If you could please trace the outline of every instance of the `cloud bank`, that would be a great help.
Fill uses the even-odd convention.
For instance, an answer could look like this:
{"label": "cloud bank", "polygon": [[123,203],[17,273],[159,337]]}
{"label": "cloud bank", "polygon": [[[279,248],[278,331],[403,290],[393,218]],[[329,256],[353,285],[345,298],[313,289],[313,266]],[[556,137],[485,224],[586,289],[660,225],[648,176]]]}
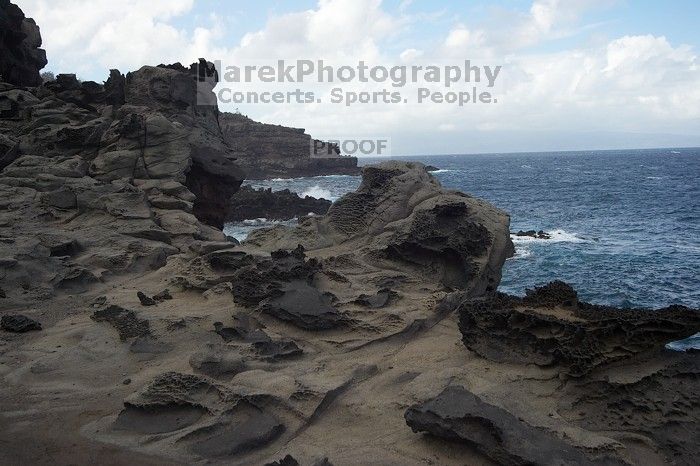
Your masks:
{"label": "cloud bank", "polygon": [[[27,0],[18,2],[25,12],[36,19],[41,28],[50,62],[48,69],[58,72],[74,71],[84,78],[105,79],[109,67],[127,71],[148,64],[194,61],[200,57],[232,63],[297,58],[353,65],[361,61],[383,65],[474,59],[490,65],[504,65],[498,104],[460,107],[454,105],[417,103],[355,105],[350,107],[330,103],[289,105],[242,105],[239,110],[256,119],[302,127],[318,137],[365,135],[391,136],[395,153],[459,153],[487,151],[630,147],[673,144],[675,133],[678,146],[700,141],[700,61],[691,45],[671,43],[663,34],[622,35],[601,40],[595,36],[596,25],[583,21],[588,11],[609,7],[606,1],[581,1],[535,0],[526,11],[491,8],[486,19],[475,25],[463,19],[448,20],[453,11],[420,11],[417,5],[405,2],[393,10],[378,0],[321,0],[311,9],[268,16],[265,23],[231,37],[226,21],[230,11],[204,11],[192,0],[127,0],[117,3],[100,0]],[[206,19],[203,26],[182,26],[182,19],[195,14]],[[348,90],[369,90],[368,84],[352,82]],[[320,84],[312,89],[322,94],[333,86]],[[421,27],[434,21],[434,29]]]}

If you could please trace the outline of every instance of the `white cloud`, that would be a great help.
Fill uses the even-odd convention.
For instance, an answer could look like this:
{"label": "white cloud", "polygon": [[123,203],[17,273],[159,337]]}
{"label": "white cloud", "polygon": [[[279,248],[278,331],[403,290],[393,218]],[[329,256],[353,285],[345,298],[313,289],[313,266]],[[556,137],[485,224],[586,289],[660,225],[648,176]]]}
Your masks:
{"label": "white cloud", "polygon": [[20,7],[39,24],[49,60],[48,69],[58,72],[90,73],[96,66],[106,69],[115,68],[130,70],[148,64],[177,61],[199,49],[206,50],[214,38],[214,30],[197,30],[190,32],[181,30],[172,25],[172,19],[192,11],[194,0],[125,0],[117,2],[108,0],[63,0],[59,3],[52,0],[18,0]]}
{"label": "white cloud", "polygon": [[[360,61],[385,65],[486,59],[488,65],[505,65],[501,74],[502,90],[498,104],[461,107],[443,104],[388,104],[345,106],[329,103],[306,105],[230,105],[261,120],[305,128],[317,137],[348,136],[354,134],[391,136],[395,152],[429,151],[435,140],[429,136],[439,132],[446,148],[453,141],[453,152],[463,151],[456,138],[466,130],[487,135],[537,131],[582,132],[592,131],[669,132],[700,134],[700,63],[691,46],[671,43],[666,37],[651,35],[625,36],[557,52],[538,52],[533,46],[586,31],[579,18],[590,8],[604,6],[609,0],[535,0],[525,12],[502,11],[488,24],[468,24],[463,18],[437,36],[416,36],[411,26],[427,21],[445,21],[445,15],[427,12],[407,13],[419,7],[406,1],[397,10],[390,10],[378,0],[320,0],[314,9],[271,16],[259,30],[241,31],[241,40],[233,44],[222,43],[223,25],[214,15],[206,27],[181,31],[172,19],[192,12],[194,0],[125,0],[117,4],[101,0],[66,0],[60,3],[47,0],[23,0],[19,5],[41,25],[52,71],[81,71],[94,62],[105,68],[135,69],[144,64],[180,61],[187,64],[197,58],[222,59],[227,64],[276,59],[325,59],[328,63],[353,65]],[[381,86],[356,82],[342,86],[347,90],[380,90]],[[336,84],[301,86],[322,94]],[[402,89],[405,96],[415,101],[415,86]]]}
{"label": "white cloud", "polygon": [[424,55],[424,51],[413,48],[408,48],[399,55],[400,61],[410,63],[420,58]]}

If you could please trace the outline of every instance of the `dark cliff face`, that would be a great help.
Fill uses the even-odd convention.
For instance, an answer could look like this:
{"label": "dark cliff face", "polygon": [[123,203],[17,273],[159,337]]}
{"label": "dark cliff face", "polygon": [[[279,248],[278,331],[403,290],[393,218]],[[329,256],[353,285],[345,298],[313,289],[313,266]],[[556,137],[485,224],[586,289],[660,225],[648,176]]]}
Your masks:
{"label": "dark cliff face", "polygon": [[249,186],[245,186],[232,196],[228,216],[228,221],[240,221],[248,219],[263,218],[270,220],[287,220],[297,217],[301,217],[311,214],[324,215],[332,204],[330,200],[314,198],[310,196],[301,197],[287,189],[273,192],[270,188],[266,189],[262,188],[255,190]]}
{"label": "dark cliff face", "polygon": [[[225,237],[221,231],[231,195],[237,191],[246,174],[233,161],[220,132],[216,106],[199,106],[198,93],[205,92],[214,84],[197,82],[202,63],[193,70],[146,66],[125,76],[113,69],[105,84],[78,81],[74,75],[62,74],[52,81],[32,89],[0,81],[0,237],[7,239],[0,248],[0,257],[7,257],[12,270],[2,278],[13,289],[26,289],[18,303],[62,290],[81,292],[107,275],[161,268],[168,256],[186,250],[193,241],[224,241]],[[212,66],[204,62],[204,72],[215,76]]]}
{"label": "dark cliff face", "polygon": [[223,113],[219,116],[223,137],[237,158],[237,162],[245,169],[250,179],[281,178],[337,174],[360,175],[356,157],[342,156],[338,148],[315,140],[302,129],[262,123],[254,121],[240,114]]}
{"label": "dark cliff face", "polygon": [[14,85],[33,87],[41,84],[41,78],[39,72],[47,63],[46,54],[44,50],[40,48],[42,41],[39,29],[33,19],[27,18],[19,7],[6,0],[0,0],[0,77],[0,81],[4,81]]}
{"label": "dark cliff face", "polygon": [[53,82],[41,83],[38,70],[46,63],[37,26],[14,5],[0,0],[0,63],[2,74],[0,85],[0,233],[0,255],[9,271],[1,276],[9,291],[6,298],[18,306],[65,291],[80,293],[109,276],[161,268],[168,256],[186,251],[195,241],[225,241],[222,228],[231,195],[237,190],[246,175],[235,163],[220,131],[217,105],[200,105],[216,83],[216,72],[213,65],[203,60],[189,68],[145,66],[125,76],[113,69],[104,84],[79,80],[72,74],[59,74]]}

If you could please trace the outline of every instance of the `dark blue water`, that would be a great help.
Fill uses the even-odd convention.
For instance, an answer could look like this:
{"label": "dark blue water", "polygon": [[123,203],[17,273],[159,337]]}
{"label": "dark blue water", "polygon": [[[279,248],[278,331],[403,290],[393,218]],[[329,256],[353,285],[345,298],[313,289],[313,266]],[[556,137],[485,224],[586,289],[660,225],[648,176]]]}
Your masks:
{"label": "dark blue water", "polygon": [[[520,296],[526,289],[558,278],[574,285],[582,299],[595,303],[626,307],[656,308],[676,303],[700,308],[700,149],[645,150],[409,157],[400,160],[416,160],[441,168],[435,175],[445,186],[473,194],[489,201],[511,214],[511,231],[534,229],[555,233],[552,240],[514,239],[517,255],[506,263],[500,290]],[[255,182],[256,186],[270,186],[274,189],[288,188],[301,193],[333,198],[355,189],[359,182],[358,177],[337,176]],[[241,236],[246,230],[232,224],[228,229]],[[362,164],[375,162],[383,159],[363,159]]]}

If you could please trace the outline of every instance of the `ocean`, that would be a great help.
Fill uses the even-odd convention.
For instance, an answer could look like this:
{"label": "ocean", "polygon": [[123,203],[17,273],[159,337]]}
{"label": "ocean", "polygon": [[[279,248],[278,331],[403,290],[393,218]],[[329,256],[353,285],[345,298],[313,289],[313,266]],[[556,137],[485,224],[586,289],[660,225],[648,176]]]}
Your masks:
{"label": "ocean", "polygon": [[[506,262],[499,291],[522,296],[526,289],[557,279],[570,283],[584,301],[626,308],[656,308],[678,303],[700,309],[700,149],[655,149],[599,151],[401,157],[396,159],[418,161],[440,168],[434,174],[444,186],[466,192],[489,201],[511,215],[511,230],[543,230],[553,235],[550,240],[513,237],[517,254]],[[251,181],[244,183],[257,187],[270,187],[274,190],[289,189],[300,194],[334,200],[359,186],[360,178],[351,176],[327,176],[321,177]],[[264,218],[227,226],[225,232],[242,240],[252,229],[270,225]],[[361,159],[361,165],[387,160],[383,157]],[[700,348],[700,339],[697,335],[688,344]]]}

